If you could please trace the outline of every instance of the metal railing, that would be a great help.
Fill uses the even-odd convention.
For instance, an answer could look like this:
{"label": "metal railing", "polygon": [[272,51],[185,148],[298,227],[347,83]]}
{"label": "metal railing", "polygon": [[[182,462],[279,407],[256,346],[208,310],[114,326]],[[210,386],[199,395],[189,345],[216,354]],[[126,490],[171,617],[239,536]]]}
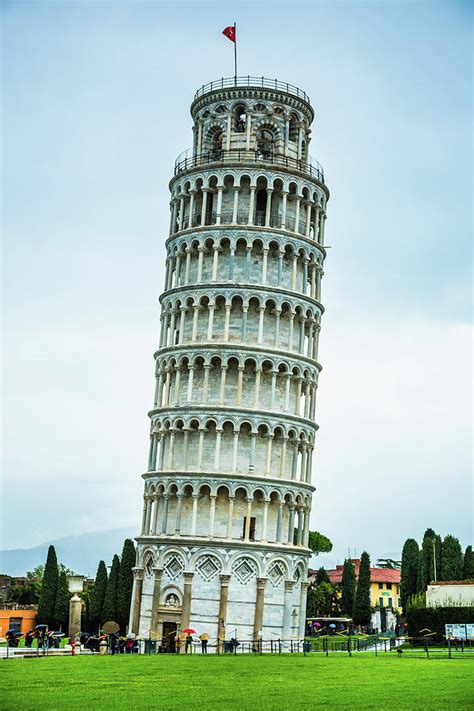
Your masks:
{"label": "metal railing", "polygon": [[174,174],[175,176],[189,169],[204,165],[216,163],[234,163],[267,164],[275,165],[295,170],[311,177],[324,185],[324,172],[321,164],[310,157],[306,159],[298,159],[287,156],[272,153],[266,154],[256,151],[241,149],[232,149],[228,150],[216,149],[194,155],[191,149],[187,149],[178,156],[175,162]]}
{"label": "metal railing", "polygon": [[194,101],[206,94],[220,89],[236,87],[250,87],[272,89],[278,91],[282,91],[297,97],[310,104],[310,99],[306,93],[294,85],[280,81],[276,79],[270,79],[263,77],[256,77],[248,75],[235,77],[223,78],[215,80],[200,87],[196,92],[194,96]]}

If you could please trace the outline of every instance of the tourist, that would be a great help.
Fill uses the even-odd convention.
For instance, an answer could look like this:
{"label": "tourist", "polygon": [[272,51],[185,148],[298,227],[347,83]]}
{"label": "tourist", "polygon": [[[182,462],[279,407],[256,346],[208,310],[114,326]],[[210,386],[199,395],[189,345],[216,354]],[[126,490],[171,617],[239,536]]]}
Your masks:
{"label": "tourist", "polygon": [[133,651],[134,644],[134,640],[131,638],[127,638],[125,644],[125,649],[127,654],[131,654]]}
{"label": "tourist", "polygon": [[186,636],[185,647],[185,653],[187,654],[190,649],[192,653],[192,645],[193,639],[191,634],[189,634]]}
{"label": "tourist", "polygon": [[19,641],[19,637],[22,635],[17,635],[14,630],[9,630],[6,634],[7,643],[8,647],[13,648],[14,648],[18,647]]}
{"label": "tourist", "polygon": [[117,637],[114,633],[110,638],[110,650],[112,655],[116,654],[118,650],[118,641]]}
{"label": "tourist", "polygon": [[206,633],[202,633],[199,638],[201,642],[201,650],[203,654],[207,654],[207,649],[209,637],[210,636]]}
{"label": "tourist", "polygon": [[32,647],[33,640],[34,638],[34,634],[32,630],[28,632],[27,632],[25,636],[25,647],[30,648]]}

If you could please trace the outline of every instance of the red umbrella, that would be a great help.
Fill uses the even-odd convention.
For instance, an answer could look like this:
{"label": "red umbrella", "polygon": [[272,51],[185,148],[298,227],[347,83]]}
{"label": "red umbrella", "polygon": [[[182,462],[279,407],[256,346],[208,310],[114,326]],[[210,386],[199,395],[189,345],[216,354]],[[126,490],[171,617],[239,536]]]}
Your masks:
{"label": "red umbrella", "polygon": [[192,629],[188,628],[185,629],[181,631],[187,634],[196,634],[196,631]]}

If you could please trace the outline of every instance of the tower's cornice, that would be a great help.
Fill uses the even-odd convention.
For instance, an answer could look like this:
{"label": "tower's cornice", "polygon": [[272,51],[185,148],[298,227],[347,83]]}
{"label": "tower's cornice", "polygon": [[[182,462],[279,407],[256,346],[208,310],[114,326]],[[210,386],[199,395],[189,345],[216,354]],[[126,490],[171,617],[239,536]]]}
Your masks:
{"label": "tower's cornice", "polygon": [[224,547],[229,550],[235,549],[237,551],[241,550],[254,551],[273,553],[292,554],[310,557],[313,553],[312,550],[306,547],[289,544],[274,543],[254,541],[243,541],[211,538],[204,536],[173,535],[167,534],[158,535],[142,535],[135,538],[138,544],[146,545],[152,543],[157,545],[168,544],[171,546],[181,545],[179,546],[187,545],[192,547],[197,544],[209,547],[220,548]]}
{"label": "tower's cornice", "polygon": [[252,293],[257,292],[270,295],[275,294],[287,298],[292,301],[297,299],[312,306],[316,306],[322,316],[324,312],[324,307],[320,302],[307,295],[279,287],[267,285],[259,285],[247,283],[227,282],[206,282],[208,283],[192,284],[176,287],[163,291],[159,298],[160,305],[164,299],[170,296],[182,293],[204,292],[225,291],[235,291],[237,296],[242,296],[242,292]]}
{"label": "tower's cornice", "polygon": [[207,173],[214,174],[226,167],[229,171],[242,169],[247,174],[255,171],[259,174],[273,173],[277,176],[282,173],[291,177],[297,176],[313,184],[323,190],[326,195],[326,200],[329,200],[330,196],[329,190],[324,182],[320,180],[307,169],[294,166],[286,166],[283,161],[279,163],[276,156],[274,161],[256,160],[251,158],[239,160],[230,158],[224,161],[215,160],[196,163],[192,162],[189,168],[184,167],[171,178],[169,182],[169,189],[171,193],[174,183],[184,176],[188,177],[194,173],[202,174]]}
{"label": "tower's cornice", "polygon": [[275,102],[282,103],[286,106],[296,108],[302,112],[311,124],[315,116],[315,113],[308,96],[305,92],[294,85],[279,80],[262,77],[241,76],[241,77],[220,78],[202,86],[196,92],[190,108],[191,115],[194,119],[196,114],[204,107],[213,102],[249,98],[269,99]]}
{"label": "tower's cornice", "polygon": [[315,486],[306,482],[299,481],[292,479],[287,479],[272,477],[264,477],[249,473],[226,472],[222,470],[217,471],[207,468],[205,472],[198,470],[180,470],[175,468],[172,470],[163,470],[147,471],[142,474],[142,478],[147,481],[155,479],[160,481],[165,480],[171,483],[176,483],[183,484],[194,479],[202,483],[210,482],[218,486],[227,484],[226,482],[239,484],[240,483],[246,483],[264,488],[280,488],[295,492],[304,491],[308,493],[312,493],[317,490]]}
{"label": "tower's cornice", "polygon": [[255,417],[267,417],[277,422],[291,423],[299,426],[303,425],[310,428],[315,432],[320,428],[314,420],[293,414],[280,411],[251,408],[240,405],[235,407],[231,407],[214,404],[210,407],[209,405],[197,405],[187,402],[183,404],[152,409],[147,413],[150,418],[158,415],[168,417],[174,420],[180,417],[180,412],[185,412],[187,417],[193,413],[216,418],[219,415],[223,416],[238,415],[242,418],[251,420]]}
{"label": "tower's cornice", "polygon": [[321,372],[322,366],[319,362],[310,357],[298,353],[294,351],[286,351],[281,348],[269,348],[268,346],[248,345],[244,343],[218,341],[214,340],[210,342],[201,341],[197,343],[179,344],[175,344],[158,349],[154,354],[154,358],[168,354],[174,355],[178,358],[191,353],[196,353],[204,356],[206,353],[220,355],[224,350],[233,353],[240,351],[256,358],[259,357],[273,359],[277,356],[290,361],[300,362]]}
{"label": "tower's cornice", "polygon": [[323,259],[328,255],[325,247],[312,239],[290,230],[262,226],[248,225],[221,224],[219,225],[214,225],[192,226],[174,233],[166,239],[165,244],[166,248],[175,241],[179,241],[182,238],[188,238],[194,234],[198,235],[200,239],[207,236],[212,237],[219,232],[225,232],[227,238],[232,239],[244,238],[249,234],[255,234],[257,238],[264,236],[269,240],[273,239],[280,240],[283,236],[285,240],[298,242],[306,245],[320,252]]}

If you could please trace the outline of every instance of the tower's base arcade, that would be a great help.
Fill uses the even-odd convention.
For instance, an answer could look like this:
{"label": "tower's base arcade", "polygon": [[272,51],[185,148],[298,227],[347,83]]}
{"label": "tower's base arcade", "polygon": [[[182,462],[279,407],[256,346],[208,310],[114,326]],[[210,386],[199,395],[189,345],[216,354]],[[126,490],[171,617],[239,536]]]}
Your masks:
{"label": "tower's base arcade", "polygon": [[156,640],[163,651],[175,651],[176,636],[183,630],[190,628],[198,635],[209,635],[208,652],[224,649],[224,641],[234,638],[245,643],[261,641],[290,641],[302,639],[304,635],[307,583],[307,569],[310,553],[299,551],[291,552],[279,546],[261,546],[249,553],[248,546],[191,545],[143,542],[138,539],[138,565],[135,571],[131,616],[131,631],[143,638]]}

